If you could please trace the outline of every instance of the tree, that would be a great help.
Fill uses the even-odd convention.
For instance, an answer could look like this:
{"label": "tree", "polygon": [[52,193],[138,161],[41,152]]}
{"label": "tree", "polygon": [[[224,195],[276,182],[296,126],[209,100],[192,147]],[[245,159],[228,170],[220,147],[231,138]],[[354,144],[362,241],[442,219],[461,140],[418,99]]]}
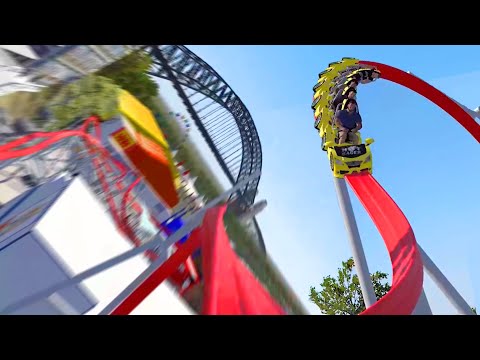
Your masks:
{"label": "tree", "polygon": [[125,90],[129,92],[143,103],[149,107],[152,107],[151,98],[158,96],[158,85],[147,73],[152,65],[152,59],[148,54],[140,50],[141,51],[135,51],[98,71],[97,75],[106,77],[111,79],[118,85]]}
{"label": "tree", "polygon": [[471,308],[473,313],[476,315],[477,315],[476,307],[473,307]]}
{"label": "tree", "polygon": [[[338,269],[338,277],[334,278],[330,276],[324,277],[323,281],[320,286],[322,287],[321,291],[317,291],[314,287],[310,287],[310,292],[309,299],[319,307],[323,314],[332,315],[356,315],[365,310],[365,305],[361,290],[359,279],[357,274],[353,274],[354,262],[353,257],[342,263],[342,267]],[[377,299],[383,297],[391,288],[387,281],[388,274],[378,271],[370,275],[373,283],[374,289]]]}
{"label": "tree", "polygon": [[97,76],[91,74],[71,83],[64,85],[53,97],[48,104],[48,108],[54,115],[56,122],[49,126],[47,130],[62,129],[78,119],[87,117],[95,114],[106,120],[112,117],[118,113],[118,101],[119,87],[112,80],[105,77]]}

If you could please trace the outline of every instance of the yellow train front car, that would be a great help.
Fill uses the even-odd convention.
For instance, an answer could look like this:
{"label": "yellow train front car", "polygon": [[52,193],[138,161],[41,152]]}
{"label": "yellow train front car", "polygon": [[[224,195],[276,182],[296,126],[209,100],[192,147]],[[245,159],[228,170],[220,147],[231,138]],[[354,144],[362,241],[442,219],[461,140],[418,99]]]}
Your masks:
{"label": "yellow train front car", "polygon": [[349,144],[347,143],[338,145],[333,141],[328,141],[325,145],[331,169],[335,177],[342,178],[346,175],[349,175],[366,171],[372,174],[372,154],[369,146],[375,141],[373,139],[367,138],[365,142],[358,145]]}

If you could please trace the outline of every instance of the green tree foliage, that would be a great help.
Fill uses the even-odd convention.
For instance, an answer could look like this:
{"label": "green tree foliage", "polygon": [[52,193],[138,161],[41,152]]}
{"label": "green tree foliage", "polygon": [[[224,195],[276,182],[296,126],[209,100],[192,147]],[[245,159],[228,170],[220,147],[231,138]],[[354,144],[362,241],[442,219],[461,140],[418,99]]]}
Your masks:
{"label": "green tree foliage", "polygon": [[476,315],[477,315],[476,307],[473,307],[471,308],[473,313]]}
{"label": "green tree foliage", "polygon": [[110,79],[103,77],[93,75],[89,75],[73,82],[65,85],[51,98],[48,106],[54,115],[56,122],[49,126],[49,130],[61,129],[80,118],[85,118],[94,114],[98,115],[103,119],[109,119],[118,113],[118,95],[119,87]]}
{"label": "green tree foliage", "polygon": [[[360,286],[358,275],[353,273],[354,265],[354,260],[351,258],[346,261],[342,262],[342,267],[338,269],[338,277],[334,278],[330,276],[324,277],[321,287],[321,291],[317,291],[314,287],[310,287],[310,292],[309,299],[319,307],[323,314],[332,315],[356,315],[365,310],[365,305]],[[388,274],[377,271],[376,273],[370,275],[372,280],[377,299],[381,298],[390,290],[390,286],[387,281]]]}
{"label": "green tree foliage", "polygon": [[152,64],[152,59],[148,54],[142,51],[136,51],[122,58],[98,71],[97,75],[106,77],[111,79],[119,86],[133,95],[144,104],[151,108],[152,108],[152,97],[156,97],[158,94],[158,85],[147,73]]}

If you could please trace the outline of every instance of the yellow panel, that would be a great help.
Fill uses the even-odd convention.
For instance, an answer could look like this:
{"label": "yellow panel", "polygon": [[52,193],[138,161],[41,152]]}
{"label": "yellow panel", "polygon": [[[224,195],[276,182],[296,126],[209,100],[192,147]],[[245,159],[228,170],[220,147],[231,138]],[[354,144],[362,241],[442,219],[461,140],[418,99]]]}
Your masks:
{"label": "yellow panel", "polygon": [[119,109],[121,113],[125,115],[135,128],[139,128],[142,132],[146,132],[146,135],[157,141],[161,145],[168,150],[169,146],[162,132],[159,128],[151,111],[137,99],[127,91],[122,90],[119,97]]}
{"label": "yellow panel", "polygon": [[[144,105],[136,98],[128,92],[124,90],[121,90],[118,103],[119,103],[119,110],[126,118],[136,134],[135,137],[138,138],[138,134],[141,134],[162,146],[165,152],[173,178],[175,187],[178,189],[181,185],[180,175],[177,168],[174,163],[173,157],[170,150],[169,145],[161,129],[159,128],[153,115],[149,108]],[[141,145],[145,146],[145,141]]]}

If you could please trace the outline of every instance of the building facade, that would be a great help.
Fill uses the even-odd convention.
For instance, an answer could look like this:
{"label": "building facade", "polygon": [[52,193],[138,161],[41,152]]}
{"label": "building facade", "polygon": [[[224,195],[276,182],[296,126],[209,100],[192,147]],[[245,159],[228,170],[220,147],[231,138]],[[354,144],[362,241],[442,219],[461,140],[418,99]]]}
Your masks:
{"label": "building facade", "polygon": [[118,59],[141,47],[141,45],[0,45],[0,96],[19,91],[37,91],[46,86],[58,83],[70,81],[96,71],[112,63]]}

